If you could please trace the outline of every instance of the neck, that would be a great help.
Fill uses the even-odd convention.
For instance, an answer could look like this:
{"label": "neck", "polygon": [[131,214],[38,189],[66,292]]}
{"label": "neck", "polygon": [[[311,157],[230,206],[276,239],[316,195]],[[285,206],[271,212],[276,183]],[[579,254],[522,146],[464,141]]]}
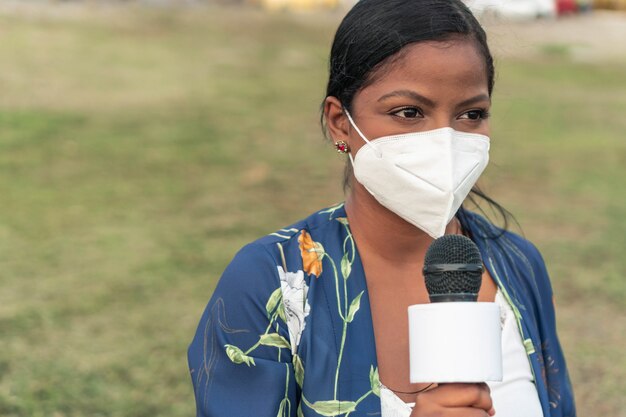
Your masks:
{"label": "neck", "polygon": [[[426,251],[434,239],[422,230],[409,223],[383,206],[360,184],[353,180],[352,189],[346,200],[346,211],[352,232],[360,249],[388,261],[404,263],[422,262]],[[454,218],[446,227],[446,234],[460,233],[460,226]]]}

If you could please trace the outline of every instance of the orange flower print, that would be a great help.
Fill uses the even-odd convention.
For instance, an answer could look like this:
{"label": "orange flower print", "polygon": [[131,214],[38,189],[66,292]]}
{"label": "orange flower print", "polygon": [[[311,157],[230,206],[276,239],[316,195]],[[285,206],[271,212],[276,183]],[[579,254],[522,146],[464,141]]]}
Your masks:
{"label": "orange flower print", "polygon": [[303,268],[306,273],[310,275],[320,276],[322,272],[322,261],[324,250],[321,244],[313,241],[309,233],[303,230],[301,234],[298,238],[299,245],[303,261]]}

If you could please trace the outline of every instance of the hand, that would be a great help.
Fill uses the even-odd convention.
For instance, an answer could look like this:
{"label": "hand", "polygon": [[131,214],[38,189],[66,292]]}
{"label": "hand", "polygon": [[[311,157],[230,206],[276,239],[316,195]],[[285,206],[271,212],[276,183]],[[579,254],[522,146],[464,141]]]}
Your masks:
{"label": "hand", "polygon": [[495,415],[489,387],[484,383],[446,383],[427,391],[417,394],[413,411],[410,417],[486,417]]}

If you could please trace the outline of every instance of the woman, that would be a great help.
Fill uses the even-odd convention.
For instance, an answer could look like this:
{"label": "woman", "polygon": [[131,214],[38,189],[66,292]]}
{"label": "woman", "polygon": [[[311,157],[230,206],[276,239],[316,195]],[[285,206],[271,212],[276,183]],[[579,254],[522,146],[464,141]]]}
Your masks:
{"label": "woman", "polygon": [[[346,203],[317,212],[308,218],[245,246],[227,267],[206,310],[189,350],[189,360],[199,416],[458,416],[484,416],[497,414],[504,417],[575,416],[573,396],[556,332],[551,289],[542,258],[529,242],[460,207],[487,163],[489,143],[489,109],[495,74],[484,31],[461,1],[421,0],[361,0],[345,17],[336,34],[330,57],[330,75],[322,120],[338,151],[349,156]],[[433,239],[444,234],[466,234],[479,246],[486,268],[478,300],[501,303],[503,328],[504,382],[492,384],[411,384],[409,380],[407,306],[429,302],[421,272],[425,253]]]}

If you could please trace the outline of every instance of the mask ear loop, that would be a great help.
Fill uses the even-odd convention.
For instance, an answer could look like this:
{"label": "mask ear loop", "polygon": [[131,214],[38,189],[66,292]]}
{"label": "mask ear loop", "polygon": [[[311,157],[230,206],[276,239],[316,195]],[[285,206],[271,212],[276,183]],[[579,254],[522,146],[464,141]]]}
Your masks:
{"label": "mask ear loop", "polygon": [[[357,132],[361,138],[365,141],[367,145],[371,146],[374,150],[378,158],[381,158],[382,156],[381,152],[370,142],[356,125],[347,109],[344,106],[343,110],[347,117],[351,125]],[[348,155],[350,159],[354,166],[354,162],[351,154]]]}

